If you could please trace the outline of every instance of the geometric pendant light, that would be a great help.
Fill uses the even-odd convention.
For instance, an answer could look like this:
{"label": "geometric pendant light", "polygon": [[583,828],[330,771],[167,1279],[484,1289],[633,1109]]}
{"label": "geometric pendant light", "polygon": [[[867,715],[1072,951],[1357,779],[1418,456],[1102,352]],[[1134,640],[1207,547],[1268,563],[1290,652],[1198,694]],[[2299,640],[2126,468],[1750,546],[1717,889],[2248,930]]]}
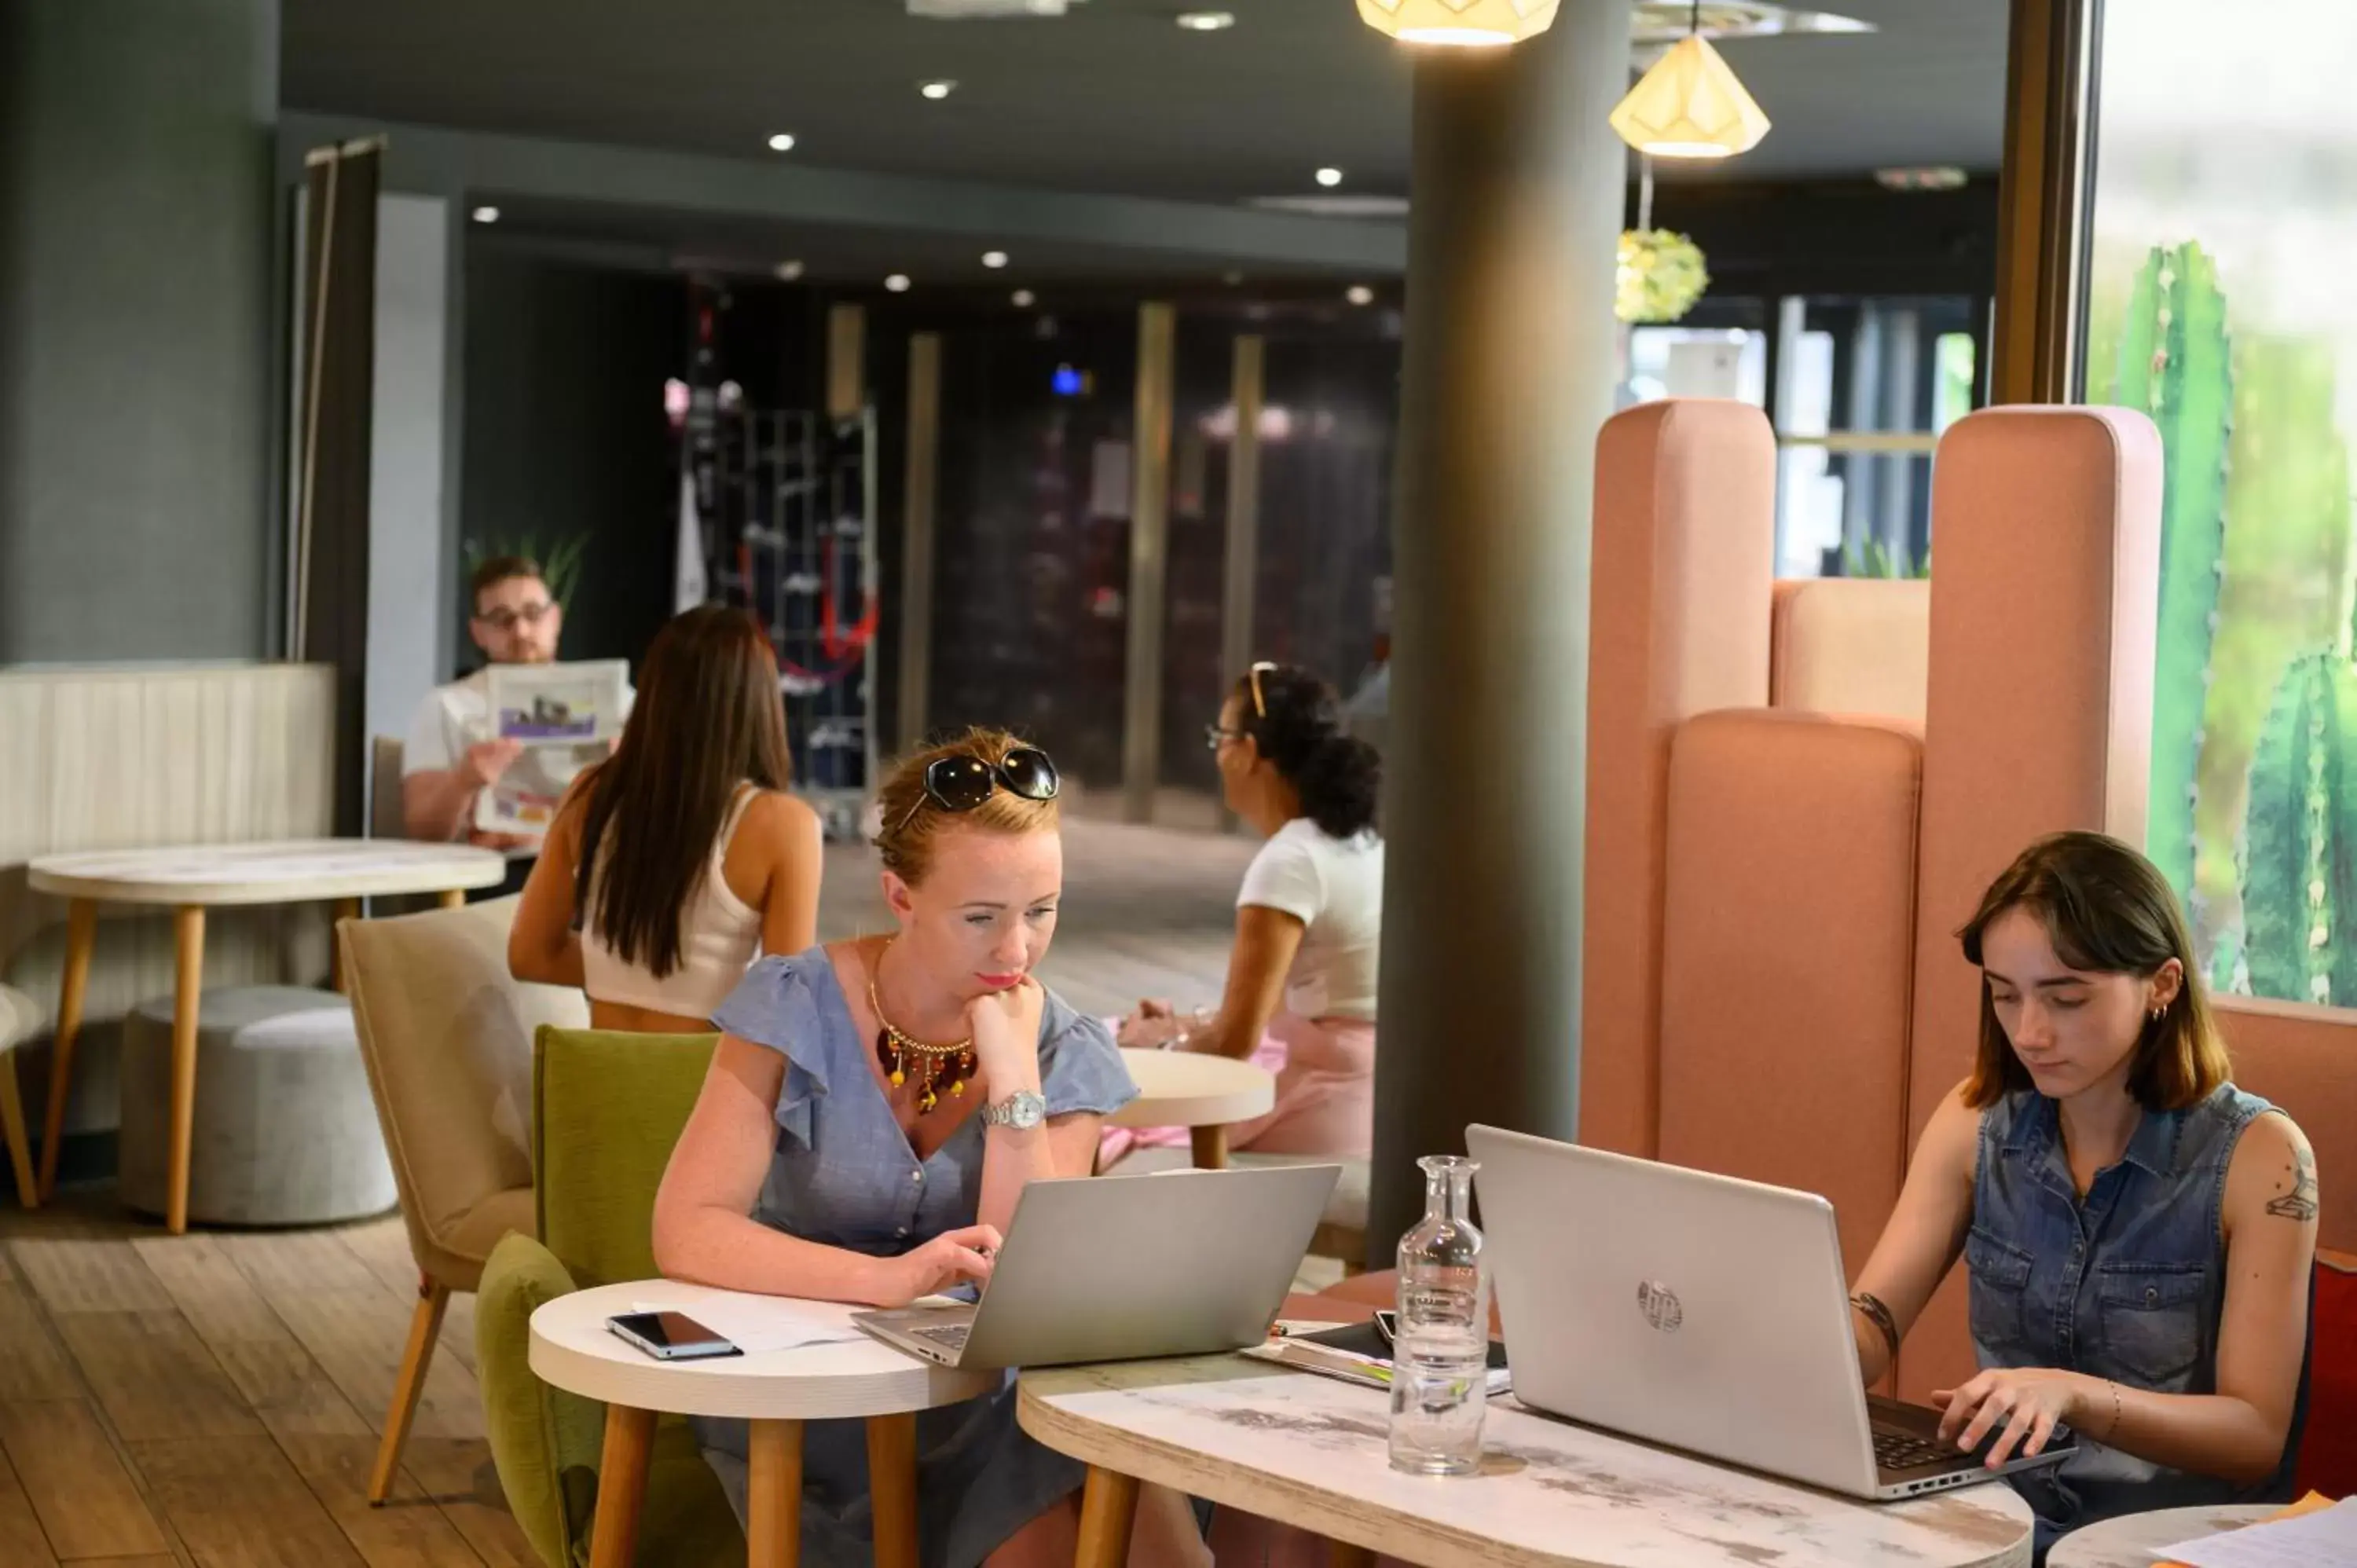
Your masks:
{"label": "geometric pendant light", "polygon": [[1611,113],[1609,123],[1626,143],[1642,154],[1669,158],[1722,158],[1749,151],[1767,134],[1770,123],[1718,52],[1697,31],[1676,44],[1645,73]]}
{"label": "geometric pendant light", "polygon": [[1360,17],[1370,27],[1407,43],[1461,48],[1491,48],[1510,45],[1545,31],[1555,17],[1558,0],[1356,0]]}

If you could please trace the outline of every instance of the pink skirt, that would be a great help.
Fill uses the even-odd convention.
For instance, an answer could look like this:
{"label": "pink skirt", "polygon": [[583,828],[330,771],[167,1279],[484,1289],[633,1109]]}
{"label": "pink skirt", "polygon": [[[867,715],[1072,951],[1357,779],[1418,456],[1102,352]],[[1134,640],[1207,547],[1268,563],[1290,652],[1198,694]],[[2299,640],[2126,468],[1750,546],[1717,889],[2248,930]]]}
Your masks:
{"label": "pink skirt", "polygon": [[[1310,1020],[1280,1011],[1247,1059],[1276,1075],[1276,1101],[1268,1114],[1228,1128],[1228,1146],[1232,1150],[1368,1158],[1372,1154],[1372,1089],[1376,1036],[1373,1021],[1336,1018]],[[1135,1147],[1185,1146],[1189,1143],[1189,1128],[1107,1128],[1103,1133],[1098,1158],[1101,1169]]]}

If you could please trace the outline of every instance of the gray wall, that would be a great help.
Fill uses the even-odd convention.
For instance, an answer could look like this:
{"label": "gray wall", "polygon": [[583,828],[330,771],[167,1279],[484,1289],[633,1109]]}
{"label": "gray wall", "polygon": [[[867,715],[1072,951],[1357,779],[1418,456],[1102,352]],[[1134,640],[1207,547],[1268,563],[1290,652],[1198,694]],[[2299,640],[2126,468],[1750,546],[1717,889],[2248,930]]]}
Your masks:
{"label": "gray wall", "polygon": [[270,651],[276,571],[269,484],[273,246],[272,130],[277,91],[278,3],[266,0],[0,0],[0,662],[254,656]]}
{"label": "gray wall", "polygon": [[449,204],[436,197],[383,196],[378,205],[371,482],[368,660],[363,717],[368,735],[404,736],[417,704],[441,678],[450,569],[445,559],[447,331],[451,242]]}

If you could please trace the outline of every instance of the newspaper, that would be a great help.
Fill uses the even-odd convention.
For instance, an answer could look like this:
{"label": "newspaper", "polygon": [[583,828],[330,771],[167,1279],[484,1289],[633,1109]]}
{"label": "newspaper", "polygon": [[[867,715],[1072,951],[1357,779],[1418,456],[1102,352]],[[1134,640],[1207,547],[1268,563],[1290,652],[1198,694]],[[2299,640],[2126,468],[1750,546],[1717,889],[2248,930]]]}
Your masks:
{"label": "newspaper", "polygon": [[621,731],[627,712],[628,666],[622,660],[565,663],[491,665],[488,682],[492,737],[519,741],[524,749],[495,785],[478,795],[475,826],[482,832],[537,835],[545,833],[565,792],[580,773],[609,754]]}

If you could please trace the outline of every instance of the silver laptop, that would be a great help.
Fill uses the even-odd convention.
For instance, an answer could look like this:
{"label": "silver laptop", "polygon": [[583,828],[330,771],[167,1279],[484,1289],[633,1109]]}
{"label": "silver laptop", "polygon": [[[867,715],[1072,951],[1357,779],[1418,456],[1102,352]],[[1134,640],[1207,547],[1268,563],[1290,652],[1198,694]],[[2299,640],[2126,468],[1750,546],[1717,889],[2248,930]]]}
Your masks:
{"label": "silver laptop", "polygon": [[1889,1501],[2061,1462],[2073,1444],[2064,1434],[2040,1456],[1989,1471],[1975,1455],[1938,1441],[1938,1412],[1867,1396],[1861,1383],[1834,1209],[1822,1197],[1476,1125],[1468,1129],[1484,1232],[1495,1249],[1495,1280],[1516,1399],[1524,1406],[1850,1496]]}
{"label": "silver laptop", "polygon": [[944,1366],[986,1369],[1047,1366],[1194,1355],[1235,1349],[1262,1342],[1291,1287],[1341,1170],[1338,1165],[1032,1181],[1024,1188],[981,1300],[974,1305],[927,1305],[853,1315],[859,1327],[903,1350]]}

